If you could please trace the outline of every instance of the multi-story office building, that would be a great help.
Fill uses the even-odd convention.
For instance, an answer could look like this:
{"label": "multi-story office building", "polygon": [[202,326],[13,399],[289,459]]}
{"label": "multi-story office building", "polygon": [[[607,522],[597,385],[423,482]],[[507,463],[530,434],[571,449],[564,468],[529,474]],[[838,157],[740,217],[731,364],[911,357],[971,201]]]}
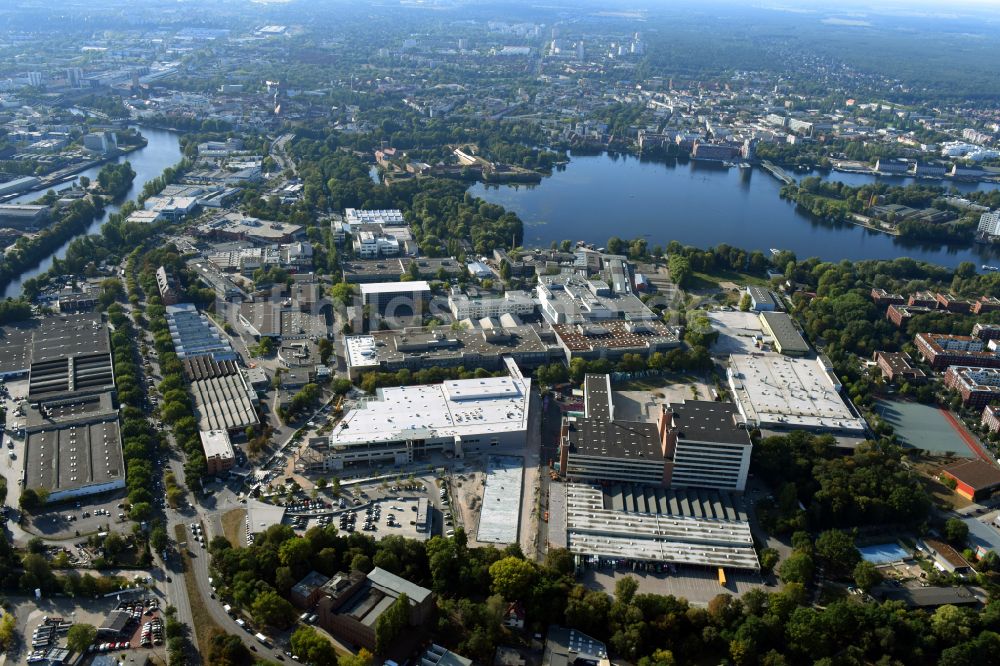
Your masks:
{"label": "multi-story office building", "polygon": [[497,294],[463,294],[460,288],[456,287],[451,290],[448,301],[453,316],[456,320],[473,319],[480,319],[488,317],[497,318],[505,314],[528,315],[534,313],[538,302],[528,293],[524,291],[508,291],[501,295]]}
{"label": "multi-story office building", "polygon": [[1000,210],[984,213],[981,215],[977,231],[979,235],[990,237],[1000,236]]}
{"label": "multi-story office building", "polygon": [[562,426],[560,450],[560,471],[570,481],[595,482],[631,482],[670,487],[696,487],[742,491],[745,487],[752,445],[748,432],[741,423],[734,405],[705,401],[689,401],[661,406],[656,423],[616,419],[609,375],[588,375],[584,384],[585,411],[583,416],[565,418]]}

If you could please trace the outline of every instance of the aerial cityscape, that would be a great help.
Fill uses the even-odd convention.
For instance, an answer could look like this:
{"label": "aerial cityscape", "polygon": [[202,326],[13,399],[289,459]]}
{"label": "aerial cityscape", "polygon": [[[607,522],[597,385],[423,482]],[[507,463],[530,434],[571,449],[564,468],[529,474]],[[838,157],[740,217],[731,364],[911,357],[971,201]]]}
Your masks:
{"label": "aerial cityscape", "polygon": [[422,0],[7,0],[0,8],[0,442],[0,665],[626,666],[1000,665],[1000,6],[992,2],[705,3]]}

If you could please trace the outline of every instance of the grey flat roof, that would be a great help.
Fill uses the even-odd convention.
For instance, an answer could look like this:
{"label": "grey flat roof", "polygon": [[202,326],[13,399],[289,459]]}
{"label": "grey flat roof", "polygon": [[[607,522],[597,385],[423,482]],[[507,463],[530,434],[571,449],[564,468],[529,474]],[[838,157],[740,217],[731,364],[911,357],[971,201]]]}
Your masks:
{"label": "grey flat roof", "polygon": [[522,493],[523,459],[515,456],[490,456],[487,463],[485,484],[482,507],[476,540],[481,543],[508,544],[517,543]]}
{"label": "grey flat roof", "polygon": [[77,425],[64,425],[28,434],[25,457],[26,488],[45,488],[51,493],[76,489],[120,480],[124,482],[125,473],[120,435],[117,419],[101,422]]}
{"label": "grey flat roof", "polygon": [[738,411],[733,403],[707,401],[687,400],[682,402],[668,404],[667,409],[673,413],[673,424],[679,428],[679,437],[686,440],[719,444],[734,443],[745,445],[750,443],[749,434],[745,427],[740,427],[738,423]]}
{"label": "grey flat roof", "polygon": [[606,375],[588,375],[584,382],[586,416],[568,418],[569,431],[568,436],[572,454],[616,458],[640,458],[648,460],[664,460],[657,426],[653,423],[611,420],[614,414],[612,397],[610,393],[610,377]]}
{"label": "grey flat roof", "polygon": [[554,353],[558,348],[555,344],[546,342],[536,328],[529,325],[488,331],[477,329],[467,329],[455,330],[450,327],[422,328],[411,328],[400,331],[378,331],[369,335],[349,336],[344,339],[349,367],[374,367],[384,363],[390,365],[415,358],[432,363],[436,360],[449,361],[468,358],[472,364],[480,357],[492,358],[510,354]]}
{"label": "grey flat roof", "polygon": [[51,316],[43,319],[34,337],[32,347],[32,363],[43,362],[47,360],[110,352],[110,341],[107,326],[103,323],[100,314],[86,313],[79,314]]}
{"label": "grey flat roof", "polygon": [[394,593],[398,597],[399,594],[404,593],[412,600],[419,604],[426,600],[431,594],[430,590],[417,585],[407,580],[378,567],[375,567],[367,576],[368,580],[377,586]]}
{"label": "grey flat roof", "polygon": [[0,375],[25,373],[29,369],[33,334],[38,326],[27,324],[0,326]]}
{"label": "grey flat roof", "polygon": [[927,607],[962,604],[977,604],[985,602],[975,595],[969,587],[921,587],[915,588],[903,587],[901,588],[891,588],[879,591],[884,600],[896,600],[901,601],[911,607]]}
{"label": "grey flat roof", "polygon": [[772,312],[764,311],[760,316],[766,321],[767,325],[781,349],[782,353],[795,352],[806,353],[810,351],[810,347],[799,332],[788,314],[781,312]]}

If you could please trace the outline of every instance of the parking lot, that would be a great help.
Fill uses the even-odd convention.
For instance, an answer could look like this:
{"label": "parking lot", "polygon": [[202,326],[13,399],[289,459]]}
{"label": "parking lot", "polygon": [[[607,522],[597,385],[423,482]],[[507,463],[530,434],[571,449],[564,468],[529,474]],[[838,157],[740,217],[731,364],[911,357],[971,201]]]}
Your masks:
{"label": "parking lot", "polygon": [[[17,633],[25,639],[16,643],[15,648],[6,654],[6,663],[28,664],[32,649],[32,636],[48,621],[51,627],[60,617],[63,624],[88,624],[99,628],[119,603],[115,597],[95,599],[73,599],[62,597],[36,599],[32,597],[13,597],[9,599],[17,622]],[[159,612],[155,610],[153,614],[141,615],[144,619],[138,622],[130,622],[129,632],[113,641],[109,638],[99,638],[97,646],[107,643],[129,643],[129,648],[108,648],[103,652],[118,658],[125,664],[146,664],[148,659],[153,659],[155,663],[166,663],[165,642],[157,646],[154,642],[148,649],[141,646],[141,632],[143,622],[151,622],[153,617],[159,617]],[[57,632],[57,639],[46,647],[66,647],[66,632]],[[161,601],[153,597],[147,601],[160,605]],[[140,596],[135,603],[143,603]]]}
{"label": "parking lot", "polygon": [[602,590],[613,596],[617,580],[626,576],[633,576],[639,583],[638,592],[643,593],[673,596],[686,599],[694,606],[706,606],[711,599],[720,594],[728,594],[738,597],[755,588],[761,588],[773,592],[777,589],[765,585],[757,573],[732,570],[726,570],[727,582],[725,586],[719,584],[717,571],[684,565],[678,566],[675,573],[656,573],[606,568],[585,570],[578,580],[588,588]]}
{"label": "parking lot", "polygon": [[[423,540],[441,529],[434,529],[443,524],[436,507],[442,501],[433,476],[426,476],[403,482],[397,485],[384,485],[380,483],[370,483],[347,486],[342,489],[342,496],[336,499],[319,493],[316,498],[301,498],[287,506],[284,522],[302,532],[317,526],[334,525],[341,532],[359,532],[367,534],[378,540],[388,536],[401,536],[412,539]],[[428,521],[432,529],[424,531],[418,530],[416,525],[418,502],[422,497],[428,500]]]}
{"label": "parking lot", "polygon": [[375,500],[370,505],[339,511],[334,514],[316,518],[291,517],[287,518],[298,529],[306,530],[314,526],[335,525],[341,533],[357,531],[368,534],[377,540],[390,536],[400,536],[411,539],[422,540],[429,538],[430,534],[426,531],[417,531],[416,524],[418,498],[401,498]]}
{"label": "parking lot", "polygon": [[759,319],[759,314],[754,312],[726,311],[719,310],[709,312],[708,317],[713,327],[719,334],[716,342],[712,344],[710,351],[713,356],[728,356],[732,354],[747,354],[758,350],[754,343],[754,336],[765,337]]}
{"label": "parking lot", "polygon": [[70,537],[81,537],[102,532],[116,531],[125,532],[130,530],[125,502],[124,490],[108,495],[84,498],[79,501],[60,503],[27,518],[24,528],[28,532],[48,539],[62,539]]}

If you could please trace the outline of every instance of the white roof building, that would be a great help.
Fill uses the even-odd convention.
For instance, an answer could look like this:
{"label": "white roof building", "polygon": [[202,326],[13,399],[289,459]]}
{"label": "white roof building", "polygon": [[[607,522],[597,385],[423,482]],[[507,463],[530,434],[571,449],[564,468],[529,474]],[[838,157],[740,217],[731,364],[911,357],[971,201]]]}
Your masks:
{"label": "white roof building", "polygon": [[513,360],[504,358],[510,376],[447,381],[441,384],[380,388],[377,396],[347,413],[329,437],[310,441],[311,446],[326,453],[323,469],[340,469],[349,464],[391,461],[395,464],[405,464],[425,452],[440,451],[462,457],[467,451],[510,444],[521,446],[526,435],[530,400],[530,379],[523,377]]}
{"label": "white roof building", "polygon": [[732,354],[727,372],[729,385],[741,416],[748,426],[764,429],[787,430],[799,429],[843,434],[856,437],[864,436],[867,426],[863,418],[850,408],[839,393],[840,383],[820,359],[793,358],[775,353]]}

